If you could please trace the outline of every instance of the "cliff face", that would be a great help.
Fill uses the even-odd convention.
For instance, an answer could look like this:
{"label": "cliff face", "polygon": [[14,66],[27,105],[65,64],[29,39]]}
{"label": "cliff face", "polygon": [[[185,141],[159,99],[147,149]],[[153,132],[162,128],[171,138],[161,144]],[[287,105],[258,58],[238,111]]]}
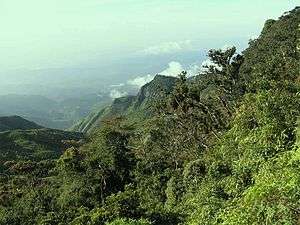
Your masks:
{"label": "cliff face", "polygon": [[138,108],[142,106],[145,106],[156,99],[164,96],[170,93],[172,90],[175,84],[177,79],[173,77],[171,77],[160,75],[156,75],[154,79],[150,82],[146,84],[142,87],[141,88],[137,96],[136,95],[136,100],[133,107]]}
{"label": "cliff face", "polygon": [[92,113],[87,117],[71,128],[72,131],[82,132],[86,133],[90,133],[92,130],[101,125],[101,120],[108,119],[113,117],[122,116],[131,116],[135,117],[138,113],[138,117],[141,119],[151,116],[151,107],[155,101],[160,98],[164,98],[166,96],[172,91],[177,79],[178,78],[160,75],[156,75],[154,79],[150,82],[144,85],[140,90],[136,96],[127,96],[115,99],[111,105],[105,108],[100,109],[96,112]]}

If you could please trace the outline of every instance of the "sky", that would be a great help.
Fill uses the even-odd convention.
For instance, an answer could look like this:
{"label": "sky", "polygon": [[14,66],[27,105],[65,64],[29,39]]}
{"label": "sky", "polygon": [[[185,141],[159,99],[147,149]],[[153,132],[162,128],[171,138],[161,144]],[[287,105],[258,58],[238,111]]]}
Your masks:
{"label": "sky", "polygon": [[[137,73],[147,74],[154,71],[147,69],[148,56],[152,59],[160,59],[166,55],[182,54],[194,51],[203,51],[210,48],[221,47],[227,44],[236,44],[241,48],[245,48],[249,39],[255,37],[259,34],[266,19],[271,18],[277,18],[285,12],[300,4],[299,0],[177,0],[25,0],[0,0],[0,85],[9,79],[14,82],[18,80],[35,80],[36,72],[29,72],[53,69],[106,67],[114,65],[108,70],[113,73],[113,68],[118,68],[114,74],[123,73],[119,65],[130,64],[133,68],[135,59],[140,58]],[[109,73],[99,74],[98,78],[108,79]],[[165,69],[158,67],[157,72],[165,70],[172,61],[170,60]],[[64,76],[64,71],[57,76]]]}

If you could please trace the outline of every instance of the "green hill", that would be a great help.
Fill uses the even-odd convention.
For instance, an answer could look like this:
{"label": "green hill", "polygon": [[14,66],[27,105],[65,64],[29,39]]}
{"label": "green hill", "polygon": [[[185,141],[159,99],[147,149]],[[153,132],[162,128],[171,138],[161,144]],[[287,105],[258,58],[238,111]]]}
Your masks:
{"label": "green hill", "polygon": [[43,129],[20,130],[8,131],[0,133],[0,163],[11,160],[37,160],[58,158],[64,151],[66,149],[71,146],[67,141],[78,141],[83,139],[83,135],[79,133],[68,132],[64,131],[41,128]]}
{"label": "green hill", "polygon": [[36,129],[42,128],[42,127],[33,122],[26,120],[21,117],[17,116],[11,116],[7,117],[0,117],[0,132],[11,130],[15,130],[19,129],[23,130]]}
{"label": "green hill", "polygon": [[44,128],[30,121],[24,119],[18,116],[12,116],[10,117],[0,117],[0,161],[1,169],[7,161],[38,161],[50,159],[56,159],[60,157],[64,151],[75,143],[83,139],[84,137],[82,133],[69,132]]}

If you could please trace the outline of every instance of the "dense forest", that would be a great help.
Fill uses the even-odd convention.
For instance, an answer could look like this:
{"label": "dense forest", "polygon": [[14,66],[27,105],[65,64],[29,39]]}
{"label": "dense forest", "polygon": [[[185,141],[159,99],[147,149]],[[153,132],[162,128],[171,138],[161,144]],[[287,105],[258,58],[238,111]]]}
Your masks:
{"label": "dense forest", "polygon": [[[1,156],[6,152],[14,153],[1,158],[0,175],[0,225],[64,225],[151,225],[254,224],[300,224],[300,129],[298,121],[300,110],[300,45],[299,40],[300,8],[298,7],[276,20],[267,20],[259,38],[249,41],[249,47],[239,54],[235,48],[209,50],[208,56],[212,63],[205,68],[197,77],[187,78],[184,70],[176,79],[158,76],[149,84],[143,87],[138,95],[114,100],[113,104],[96,115],[92,115],[75,128],[80,131],[89,131],[85,138],[76,133],[57,134],[56,130],[33,129],[29,131],[7,131],[0,134],[10,139],[15,147],[17,137],[19,143],[27,143],[25,147],[8,151],[9,144],[0,148]],[[56,140],[55,149],[62,148],[47,158],[53,146],[48,143]],[[29,151],[43,145],[45,151]],[[68,145],[59,145],[57,140],[65,140]],[[40,143],[42,137],[46,138],[48,144]],[[30,139],[19,138],[30,133]]]}

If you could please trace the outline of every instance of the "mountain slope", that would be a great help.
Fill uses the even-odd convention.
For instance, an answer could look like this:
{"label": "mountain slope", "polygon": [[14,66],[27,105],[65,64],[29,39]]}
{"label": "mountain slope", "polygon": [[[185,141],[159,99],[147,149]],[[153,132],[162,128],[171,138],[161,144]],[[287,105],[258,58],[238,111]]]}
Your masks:
{"label": "mountain slope", "polygon": [[84,138],[83,134],[79,133],[44,128],[40,126],[35,123],[18,116],[12,116],[10,117],[0,117],[0,170],[6,161],[25,161],[29,160],[38,161],[46,159],[55,159],[59,157],[63,152],[66,149]]}
{"label": "mountain slope", "polygon": [[284,86],[286,82],[279,82],[277,81],[292,79],[296,81],[299,77],[300,69],[299,44],[300,36],[299,26],[300,22],[300,11],[298,6],[297,8],[287,13],[278,20],[267,20],[261,33],[258,39],[251,41],[249,47],[243,52],[245,60],[241,68],[241,75],[247,83],[247,87],[248,91],[255,92],[258,88],[265,89],[263,90],[278,88],[273,85],[279,83]]}
{"label": "mountain slope", "polygon": [[55,129],[65,129],[70,127],[77,121],[87,116],[94,107],[98,107],[102,105],[107,105],[112,101],[108,95],[101,95],[94,93],[75,98],[69,98],[58,101],[59,100],[53,100],[43,96],[35,95],[17,95],[13,94],[7,95],[0,95],[0,116],[6,116],[17,115],[21,116],[26,119],[33,121],[43,126]]}
{"label": "mountain slope", "polygon": [[42,128],[43,129],[22,130],[18,130],[2,132],[0,134],[0,165],[2,165],[8,161],[28,161],[26,160],[38,161],[48,159],[55,159],[59,157],[66,149],[72,146],[72,144],[83,139],[83,135],[80,133],[69,132],[57,130]]}
{"label": "mountain slope", "polygon": [[110,106],[102,108],[95,112],[91,114],[70,129],[73,131],[88,133],[92,132],[95,128],[101,126],[101,121],[107,119],[120,116],[125,116],[128,118],[132,118],[136,120],[142,120],[149,117],[153,113],[152,109],[153,105],[157,99],[166,97],[173,89],[175,85],[177,78],[173,77],[166,76],[160,75],[156,75],[154,79],[150,82],[144,85],[140,90],[136,96],[127,96],[119,98],[116,98]]}
{"label": "mountain slope", "polygon": [[9,116],[7,117],[0,117],[0,132],[11,130],[15,130],[19,129],[23,130],[36,129],[42,128],[42,127],[33,122],[29,121],[18,116]]}

